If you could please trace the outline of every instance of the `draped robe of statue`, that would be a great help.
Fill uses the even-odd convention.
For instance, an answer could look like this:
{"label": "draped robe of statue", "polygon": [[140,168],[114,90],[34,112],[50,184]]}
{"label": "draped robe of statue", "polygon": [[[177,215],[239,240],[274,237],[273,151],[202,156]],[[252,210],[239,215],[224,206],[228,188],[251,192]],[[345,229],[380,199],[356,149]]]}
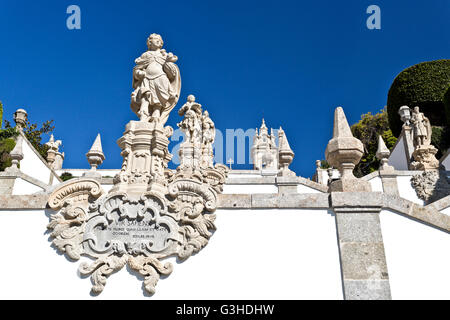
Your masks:
{"label": "draped robe of statue", "polygon": [[177,103],[179,97],[181,86],[180,73],[178,67],[174,62],[177,61],[177,57],[170,53],[166,53],[164,49],[150,50],[144,53],[135,60],[136,65],[133,70],[133,92],[131,98],[131,108],[139,117],[143,121],[155,121],[163,125],[165,124],[171,111]]}
{"label": "draped robe of statue", "polygon": [[423,113],[419,112],[418,110],[414,110],[412,113],[411,121],[413,128],[414,144],[417,146],[423,146],[430,145],[431,139],[431,126],[429,121],[427,117],[425,117]]}

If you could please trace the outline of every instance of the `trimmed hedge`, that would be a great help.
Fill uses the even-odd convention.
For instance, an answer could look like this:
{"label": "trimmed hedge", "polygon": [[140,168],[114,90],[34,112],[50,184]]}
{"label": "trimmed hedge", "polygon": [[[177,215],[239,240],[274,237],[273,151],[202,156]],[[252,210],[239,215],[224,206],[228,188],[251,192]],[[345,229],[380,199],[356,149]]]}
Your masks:
{"label": "trimmed hedge", "polygon": [[443,101],[444,94],[450,86],[450,59],[438,60],[420,63],[410,67],[399,73],[393,82],[388,93],[387,108],[390,127],[394,135],[398,137],[401,131],[402,124],[398,111],[401,106],[406,105],[412,108],[419,105],[421,111],[428,117],[433,126],[443,126],[447,125],[447,119]]}
{"label": "trimmed hedge", "polygon": [[447,120],[447,124],[450,128],[450,87],[449,87],[444,95],[443,101],[445,109]]}

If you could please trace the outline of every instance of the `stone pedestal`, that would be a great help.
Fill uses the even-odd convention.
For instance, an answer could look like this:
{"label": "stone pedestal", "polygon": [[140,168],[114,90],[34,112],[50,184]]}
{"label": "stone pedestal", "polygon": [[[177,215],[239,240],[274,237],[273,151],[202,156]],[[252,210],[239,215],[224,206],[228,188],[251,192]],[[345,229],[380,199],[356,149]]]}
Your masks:
{"label": "stone pedestal", "polygon": [[164,176],[164,171],[172,156],[168,150],[169,138],[173,131],[171,127],[162,128],[153,122],[131,121],[127,124],[124,134],[118,141],[118,145],[122,150],[121,154],[124,159],[120,173],[114,179],[114,186],[110,192],[121,191],[133,194],[140,194],[147,191],[154,191],[163,194],[167,193],[167,182]]}
{"label": "stone pedestal", "polygon": [[336,215],[336,221],[344,294],[345,300],[386,300],[391,299],[389,280],[382,236],[379,217],[383,202],[381,193],[373,192],[355,192],[349,193],[345,192],[332,192],[331,197],[331,205]]}
{"label": "stone pedestal", "polygon": [[383,192],[387,194],[395,195],[399,195],[397,179],[397,174],[396,176],[395,171],[391,166],[390,168],[382,170],[379,171],[380,177],[382,182]]}
{"label": "stone pedestal", "polygon": [[278,187],[278,193],[298,193],[298,178],[295,176],[279,176],[276,178],[276,182]]}
{"label": "stone pedestal", "polygon": [[195,168],[199,167],[201,162],[202,162],[202,147],[199,145],[195,145],[192,143],[186,142],[181,145],[179,150],[180,166],[182,167],[191,168]]}
{"label": "stone pedestal", "polygon": [[432,145],[426,146],[418,146],[414,151],[412,155],[414,160],[410,166],[412,170],[431,170],[439,168],[439,162],[435,156],[438,150]]}
{"label": "stone pedestal", "polygon": [[0,175],[0,194],[3,195],[11,195],[13,190],[16,177],[11,175],[12,176],[6,176],[3,172],[3,175]]}

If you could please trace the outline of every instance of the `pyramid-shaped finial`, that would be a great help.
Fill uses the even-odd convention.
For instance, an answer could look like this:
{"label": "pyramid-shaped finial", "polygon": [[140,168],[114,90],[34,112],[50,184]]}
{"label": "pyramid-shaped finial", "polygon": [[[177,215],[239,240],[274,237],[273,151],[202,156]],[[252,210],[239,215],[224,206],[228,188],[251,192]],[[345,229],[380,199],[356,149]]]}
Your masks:
{"label": "pyramid-shaped finial", "polygon": [[334,117],[334,121],[333,138],[340,137],[353,137],[351,130],[344,112],[342,107],[337,107],[335,110]]}
{"label": "pyramid-shaped finial", "polygon": [[91,152],[96,151],[94,152],[99,152],[103,154],[102,146],[101,141],[101,137],[99,132],[90,150]]}
{"label": "pyramid-shaped finial", "polygon": [[388,165],[388,159],[390,155],[390,152],[385,143],[381,135],[379,135],[378,140],[378,148],[376,153],[376,157],[380,160],[381,164],[379,168],[380,170],[384,170],[393,169],[393,167]]}
{"label": "pyramid-shaped finial", "polygon": [[361,141],[353,136],[342,107],[337,107],[334,114],[334,120],[333,137],[329,142],[326,149],[325,154],[327,162],[333,167],[338,168],[341,175],[341,179],[330,184],[330,189],[333,191],[370,191],[371,189],[370,184],[366,183],[366,181],[360,181],[352,174],[356,164],[358,164],[364,152],[364,147]]}
{"label": "pyramid-shaped finial", "polygon": [[88,161],[91,166],[91,170],[96,170],[97,166],[101,165],[102,163],[105,159],[102,149],[101,139],[100,134],[98,134],[91,148],[87,154],[86,154]]}
{"label": "pyramid-shaped finial", "polygon": [[10,153],[10,156],[12,160],[12,165],[9,167],[5,169],[5,171],[10,172],[19,170],[18,166],[20,162],[24,157],[23,153],[22,148],[23,137],[19,134],[14,148],[13,149]]}
{"label": "pyramid-shaped finial", "polygon": [[290,146],[284,131],[280,125],[280,129],[278,131],[279,144],[278,148],[279,162],[279,168],[280,170],[279,175],[284,176],[295,176],[295,173],[291,170],[289,169],[289,165],[291,164],[294,157],[294,153],[290,147]]}
{"label": "pyramid-shaped finial", "polygon": [[376,154],[377,158],[380,160],[383,158],[385,158],[389,157],[390,153],[389,149],[387,148],[385,143],[381,135],[379,135],[378,138],[378,148]]}

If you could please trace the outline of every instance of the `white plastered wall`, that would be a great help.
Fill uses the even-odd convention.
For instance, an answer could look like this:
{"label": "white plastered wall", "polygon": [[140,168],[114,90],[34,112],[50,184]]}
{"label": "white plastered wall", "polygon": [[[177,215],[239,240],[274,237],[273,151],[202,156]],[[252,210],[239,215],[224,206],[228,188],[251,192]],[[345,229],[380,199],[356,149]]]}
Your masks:
{"label": "white plastered wall", "polygon": [[398,189],[400,197],[404,198],[417,204],[423,205],[424,201],[419,198],[418,197],[415,190],[414,189],[411,184],[411,175],[407,175],[409,176],[397,176],[396,180],[397,178]]}
{"label": "white plastered wall", "polygon": [[450,246],[450,234],[410,219],[391,211],[383,210],[380,215],[382,231],[390,281],[391,292],[393,299],[450,299],[450,257],[448,253]]}
{"label": "white plastered wall", "polygon": [[20,161],[20,170],[24,173],[46,184],[48,184],[50,180],[51,171],[42,161],[31,148],[27,142],[23,140],[22,144],[23,160]]}
{"label": "white plastered wall", "polygon": [[278,193],[278,188],[276,185],[272,184],[234,184],[236,185],[229,184],[225,184],[223,188],[223,194],[245,194],[268,193]]}
{"label": "white plastered wall", "polygon": [[[182,263],[174,263],[174,270],[170,276],[158,282],[156,293],[151,299],[342,299],[342,292],[338,251],[336,236],[335,217],[326,210],[218,210],[216,224],[218,228],[208,244],[201,252]],[[0,264],[0,299],[28,298],[47,299],[90,299],[91,282],[88,278],[81,279],[76,272],[80,262],[70,262],[64,256],[57,254],[48,240],[49,236],[45,233],[49,218],[43,210],[33,211],[0,211],[0,243],[3,257],[8,257],[7,263]],[[141,281],[124,269],[109,277],[103,293],[96,299],[139,299],[144,298]],[[13,226],[20,227],[20,235],[17,231]],[[81,261],[89,261],[86,257]]]}
{"label": "white plastered wall", "polygon": [[408,165],[405,148],[404,143],[404,139],[402,135],[399,140],[397,142],[394,148],[391,152],[391,154],[388,161],[388,164],[392,166],[397,170],[408,170]]}
{"label": "white plastered wall", "polygon": [[17,178],[14,183],[13,192],[12,190],[12,195],[27,195],[32,194],[38,192],[44,191],[43,189],[20,178]]}

